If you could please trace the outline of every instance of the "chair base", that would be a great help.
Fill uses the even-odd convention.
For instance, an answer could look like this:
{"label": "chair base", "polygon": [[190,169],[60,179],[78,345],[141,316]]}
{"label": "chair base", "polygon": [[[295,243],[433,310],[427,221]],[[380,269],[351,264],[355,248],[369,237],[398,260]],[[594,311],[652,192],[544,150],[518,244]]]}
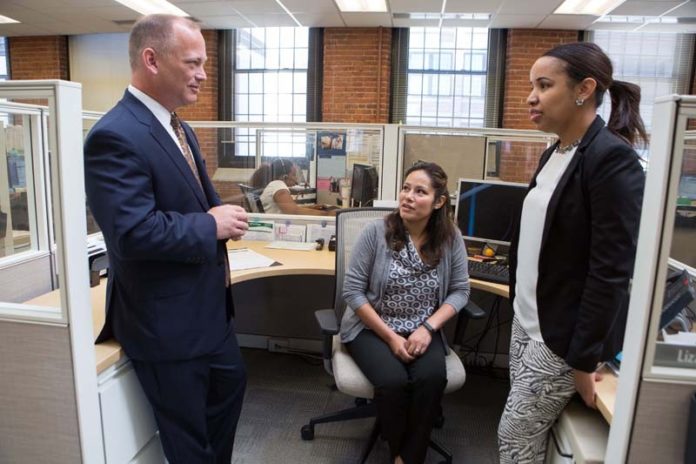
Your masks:
{"label": "chair base", "polygon": [[[301,436],[304,441],[314,440],[314,428],[317,424],[376,417],[376,406],[373,401],[369,401],[361,399],[356,399],[356,406],[310,419],[309,423],[303,426],[301,430]],[[380,425],[378,420],[376,420],[367,443],[361,454],[359,463],[364,464],[369,456],[380,434]],[[436,452],[441,455],[444,459],[440,464],[452,464],[453,460],[452,453],[435,440],[431,438],[428,445]],[[444,422],[444,418],[441,413],[435,420],[441,427]]]}
{"label": "chair base", "polygon": [[[359,461],[360,464],[364,464],[369,456],[375,444],[380,432],[380,425],[378,420],[376,420],[368,441]],[[429,443],[429,447],[442,456],[445,459],[439,463],[441,464],[452,464],[453,460],[453,456],[451,452],[431,437]]]}
{"label": "chair base", "polygon": [[370,401],[360,403],[356,400],[357,406],[339,411],[326,414],[310,419],[309,423],[303,426],[301,430],[301,435],[303,440],[312,440],[314,437],[314,427],[316,424],[336,422],[350,420],[368,418],[376,416],[376,405]]}

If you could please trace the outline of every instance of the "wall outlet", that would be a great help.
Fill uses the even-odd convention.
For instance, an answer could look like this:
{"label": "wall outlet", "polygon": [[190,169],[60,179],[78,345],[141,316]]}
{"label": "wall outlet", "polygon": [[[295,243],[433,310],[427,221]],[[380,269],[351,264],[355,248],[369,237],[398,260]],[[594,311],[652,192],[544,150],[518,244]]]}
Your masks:
{"label": "wall outlet", "polygon": [[268,351],[273,352],[280,352],[287,353],[289,349],[289,340],[282,338],[268,338]]}

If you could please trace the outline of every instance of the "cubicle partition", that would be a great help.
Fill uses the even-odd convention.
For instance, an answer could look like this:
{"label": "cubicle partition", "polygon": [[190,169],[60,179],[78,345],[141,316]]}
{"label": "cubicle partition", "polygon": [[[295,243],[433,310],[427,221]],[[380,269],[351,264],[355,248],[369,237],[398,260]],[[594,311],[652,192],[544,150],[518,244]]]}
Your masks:
{"label": "cubicle partition", "polygon": [[398,160],[400,168],[398,178],[403,177],[403,173],[415,162],[419,160],[433,161],[443,166],[449,177],[449,191],[455,193],[458,178],[487,179],[494,179],[503,181],[528,183],[536,168],[541,154],[555,140],[555,136],[532,130],[512,130],[489,128],[478,129],[474,128],[461,129],[447,128],[427,128],[411,126],[401,126]]}
{"label": "cubicle partition", "polygon": [[[26,277],[38,287],[31,290],[42,292],[41,279],[34,279],[24,267],[38,264],[37,275],[52,268],[44,259],[50,255],[49,245],[55,235],[55,271],[61,283],[55,301],[51,306],[12,303],[5,298],[0,299],[0,411],[0,455],[4,462],[103,462],[104,458],[99,405],[86,255],[82,147],[79,123],[81,116],[81,89],[79,84],[60,81],[9,81],[0,83],[0,98],[28,100],[46,104],[49,113],[44,126],[41,114],[18,107],[11,109],[15,114],[6,121],[12,127],[28,125],[29,135],[22,131],[21,141],[9,142],[22,149],[25,170],[29,165],[31,176],[24,175],[24,188],[31,205],[36,221],[28,221],[31,245],[28,250],[14,254],[10,272],[18,271],[14,279]],[[29,150],[45,143],[47,151]],[[53,224],[53,234],[49,232],[48,224]],[[14,298],[25,298],[29,295],[14,295]]]}
{"label": "cubicle partition", "polygon": [[46,137],[47,108],[5,101],[0,103],[0,301],[19,303],[53,288],[55,275],[50,244],[52,242],[47,215],[50,193],[46,188],[49,162],[45,143]]}
{"label": "cubicle partition", "polygon": [[607,462],[651,463],[658,462],[696,462],[696,448],[688,458],[685,453],[686,446],[696,446],[696,422],[687,430],[689,415],[696,421],[696,336],[693,324],[694,320],[696,275],[696,190],[692,187],[696,176],[696,153],[693,133],[687,131],[696,127],[696,96],[671,96],[657,99],[654,110],[651,146],[638,244],[638,250],[631,292],[627,330],[620,370],[615,412],[609,438]]}
{"label": "cubicle partition", "polygon": [[261,165],[279,158],[296,165],[300,171],[300,180],[312,193],[314,202],[325,204],[336,205],[339,198],[339,179],[350,178],[353,164],[367,164],[375,167],[381,180],[383,174],[384,126],[377,124],[281,123],[214,121],[189,121],[197,135],[202,152],[206,154],[208,171],[224,202],[241,204],[241,192],[238,184],[253,184],[252,176]]}

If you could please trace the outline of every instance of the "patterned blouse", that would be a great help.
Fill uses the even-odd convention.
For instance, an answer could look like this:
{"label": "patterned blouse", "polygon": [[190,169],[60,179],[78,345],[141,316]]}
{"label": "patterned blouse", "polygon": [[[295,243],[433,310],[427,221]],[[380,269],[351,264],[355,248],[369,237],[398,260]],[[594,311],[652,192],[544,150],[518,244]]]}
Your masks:
{"label": "patterned blouse", "polygon": [[423,262],[409,236],[408,244],[399,251],[392,251],[392,261],[389,271],[380,316],[391,329],[400,334],[409,334],[414,331],[437,309],[439,288],[437,267],[429,266]]}

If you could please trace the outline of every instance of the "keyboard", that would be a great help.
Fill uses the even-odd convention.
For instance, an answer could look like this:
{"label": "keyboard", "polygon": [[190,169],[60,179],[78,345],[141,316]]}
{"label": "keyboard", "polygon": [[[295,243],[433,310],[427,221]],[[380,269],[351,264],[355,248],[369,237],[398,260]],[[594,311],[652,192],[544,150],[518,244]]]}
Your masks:
{"label": "keyboard", "polygon": [[468,269],[470,278],[481,280],[508,285],[509,283],[509,267],[505,265],[495,264],[470,260],[468,262]]}

